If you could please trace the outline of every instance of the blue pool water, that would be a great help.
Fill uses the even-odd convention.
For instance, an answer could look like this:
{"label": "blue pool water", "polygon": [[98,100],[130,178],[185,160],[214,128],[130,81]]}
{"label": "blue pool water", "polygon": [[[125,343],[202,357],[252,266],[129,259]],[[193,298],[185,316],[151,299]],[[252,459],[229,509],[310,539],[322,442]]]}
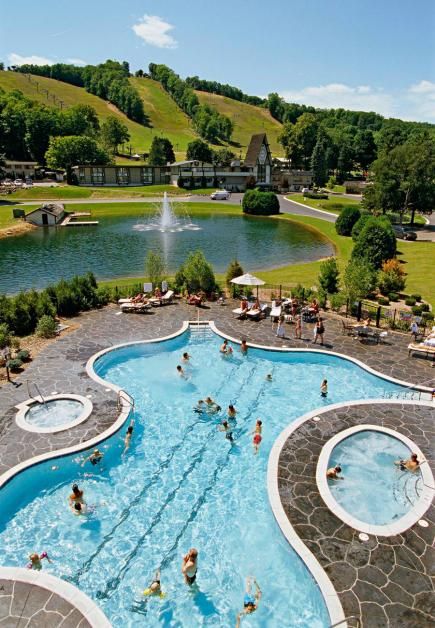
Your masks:
{"label": "blue pool water", "polygon": [[76,420],[80,416],[83,411],[83,405],[80,401],[72,399],[59,399],[57,400],[51,400],[44,403],[36,403],[30,406],[25,416],[26,422],[33,426],[41,428],[53,428],[68,424]]}
{"label": "blue pool water", "polygon": [[[158,343],[131,346],[108,353],[96,363],[97,374],[127,390],[136,401],[133,442],[126,455],[122,456],[125,428],[99,446],[105,454],[102,467],[81,466],[85,453],[40,464],[14,478],[1,490],[0,532],[1,562],[5,565],[25,565],[30,551],[47,551],[54,563],[43,568],[78,586],[98,603],[115,626],[232,626],[243,604],[244,578],[254,574],[264,592],[258,612],[242,622],[247,627],[283,626],[321,628],[330,624],[324,601],[314,579],[282,535],[269,506],[266,484],[267,460],[274,441],[284,427],[309,410],[329,403],[378,396],[384,391],[399,388],[369,374],[346,360],[313,352],[288,354],[251,349],[245,358],[237,350],[229,360],[219,354],[220,339],[209,331]],[[217,428],[220,417],[195,414],[192,409],[197,400],[210,394],[225,409],[232,401],[238,411],[233,446]],[[198,590],[188,590],[180,574],[181,557],[191,546],[199,548]],[[78,482],[94,511],[87,517],[75,517],[68,508],[67,500],[72,482]],[[168,594],[163,600],[144,598],[141,593],[159,566],[162,573],[162,589]],[[258,456],[253,454],[252,433],[257,417],[263,420],[263,438]],[[185,350],[192,356],[187,382],[176,375],[176,366]],[[320,398],[319,385],[326,376],[330,392],[327,400]],[[266,381],[267,373],[273,374],[273,382]]]}
{"label": "blue pool water", "polygon": [[408,459],[412,453],[407,446],[398,439],[388,434],[368,430],[353,434],[341,442],[332,450],[328,467],[339,464],[342,468],[343,481],[329,481],[329,487],[336,501],[348,512],[362,522],[377,525],[385,525],[396,521],[410,510],[417,500],[422,487],[420,472],[412,473],[400,469],[394,462],[401,459]]}

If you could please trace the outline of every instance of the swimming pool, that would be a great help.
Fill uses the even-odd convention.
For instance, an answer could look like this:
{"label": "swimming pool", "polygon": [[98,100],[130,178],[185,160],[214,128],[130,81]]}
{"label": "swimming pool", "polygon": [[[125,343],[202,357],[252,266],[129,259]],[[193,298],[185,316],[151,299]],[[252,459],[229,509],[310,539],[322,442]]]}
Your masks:
{"label": "swimming pool", "polygon": [[343,481],[331,480],[327,483],[334,498],[346,511],[359,520],[374,525],[387,525],[396,521],[405,515],[416,503],[421,495],[423,486],[420,472],[412,473],[402,469],[394,464],[396,460],[409,459],[412,452],[402,441],[391,435],[377,431],[365,430],[349,436],[336,445],[332,451],[328,466],[341,465]]}
{"label": "swimming pool", "polygon": [[[245,576],[254,574],[264,593],[258,612],[243,622],[247,626],[294,626],[318,628],[330,625],[325,602],[311,574],[281,534],[269,506],[266,485],[267,458],[273,442],[284,427],[303,414],[319,406],[347,400],[378,397],[383,393],[400,387],[372,375],[348,361],[316,352],[286,353],[250,349],[246,358],[237,351],[231,360],[219,355],[220,338],[210,332],[186,334],[164,342],[127,346],[103,355],[95,364],[96,374],[128,391],[135,398],[135,425],[132,445],[123,457],[125,427],[98,447],[105,453],[102,467],[81,466],[85,453],[43,463],[16,476],[1,490],[0,537],[3,565],[25,565],[30,551],[47,551],[54,562],[43,568],[72,582],[95,600],[115,626],[232,626],[242,605]],[[232,401],[238,410],[233,446],[217,428],[219,416],[198,415],[192,410],[198,399],[210,395],[225,409]],[[199,548],[198,591],[191,591],[183,584],[180,572],[181,555],[191,546]],[[88,517],[75,517],[66,505],[72,482],[78,482],[94,512]],[[168,594],[163,600],[144,598],[141,594],[159,566],[162,572],[162,588]],[[263,419],[263,438],[258,455],[254,455],[251,439],[257,417]],[[176,375],[176,367],[184,350],[193,357],[185,368],[191,378],[185,381]],[[329,386],[328,400],[320,398],[319,385],[326,376]],[[268,373],[272,373],[272,382],[265,380]]]}

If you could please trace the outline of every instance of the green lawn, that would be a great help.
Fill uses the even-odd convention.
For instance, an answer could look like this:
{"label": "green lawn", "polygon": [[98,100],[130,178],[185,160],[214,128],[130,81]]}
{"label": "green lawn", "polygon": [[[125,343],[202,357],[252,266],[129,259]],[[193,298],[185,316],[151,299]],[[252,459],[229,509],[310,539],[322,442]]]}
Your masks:
{"label": "green lawn", "polygon": [[410,242],[397,240],[398,257],[404,264],[404,269],[407,274],[406,281],[406,291],[408,294],[417,293],[422,295],[424,299],[430,303],[435,311],[435,276],[434,272],[435,248],[435,243],[431,242]]}
{"label": "green lawn", "polygon": [[350,206],[360,206],[360,200],[338,197],[334,196],[323,200],[319,200],[306,198],[301,194],[291,194],[286,198],[304,204],[313,208],[331,212],[332,213],[339,214],[343,207]]}

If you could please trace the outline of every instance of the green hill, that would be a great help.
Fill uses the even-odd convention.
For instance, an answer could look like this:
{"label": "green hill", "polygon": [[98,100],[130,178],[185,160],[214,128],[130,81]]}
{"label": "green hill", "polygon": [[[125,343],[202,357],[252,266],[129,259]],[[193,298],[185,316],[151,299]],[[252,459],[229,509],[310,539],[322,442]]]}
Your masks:
{"label": "green hill", "polygon": [[202,104],[207,104],[217,109],[219,113],[227,116],[234,122],[234,131],[232,137],[233,142],[240,145],[242,156],[244,156],[252,134],[262,132],[266,132],[272,152],[276,155],[281,155],[283,151],[277,139],[281,131],[282,125],[270,115],[268,110],[252,105],[237,101],[227,97],[206,92],[196,91],[197,96]]}

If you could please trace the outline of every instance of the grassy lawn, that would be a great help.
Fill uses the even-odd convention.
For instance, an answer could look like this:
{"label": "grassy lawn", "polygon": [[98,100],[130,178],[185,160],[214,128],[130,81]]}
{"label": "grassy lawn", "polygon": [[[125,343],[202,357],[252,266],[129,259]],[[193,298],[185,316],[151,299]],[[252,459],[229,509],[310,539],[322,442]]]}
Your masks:
{"label": "grassy lawn", "polygon": [[431,242],[410,242],[399,240],[397,241],[398,257],[403,263],[405,272],[407,273],[405,290],[408,294],[417,293],[422,295],[424,299],[430,302],[435,311],[435,277],[434,273],[435,243]]}
{"label": "grassy lawn", "polygon": [[304,204],[313,208],[331,212],[335,214],[339,214],[343,207],[350,206],[360,206],[360,201],[355,199],[351,199],[336,197],[320,200],[306,198],[301,194],[290,194],[287,198],[292,201],[292,200]]}
{"label": "grassy lawn", "polygon": [[[203,190],[195,190],[191,192],[171,185],[157,185],[130,187],[84,187],[65,185],[53,187],[42,187],[34,186],[31,188],[19,190],[5,197],[8,201],[13,200],[21,200],[21,201],[45,199],[81,199],[92,198],[96,199],[113,198],[118,198],[151,197],[161,195],[165,192],[173,196],[184,196],[191,193],[198,194],[206,192]],[[207,193],[211,193],[211,188]]]}

